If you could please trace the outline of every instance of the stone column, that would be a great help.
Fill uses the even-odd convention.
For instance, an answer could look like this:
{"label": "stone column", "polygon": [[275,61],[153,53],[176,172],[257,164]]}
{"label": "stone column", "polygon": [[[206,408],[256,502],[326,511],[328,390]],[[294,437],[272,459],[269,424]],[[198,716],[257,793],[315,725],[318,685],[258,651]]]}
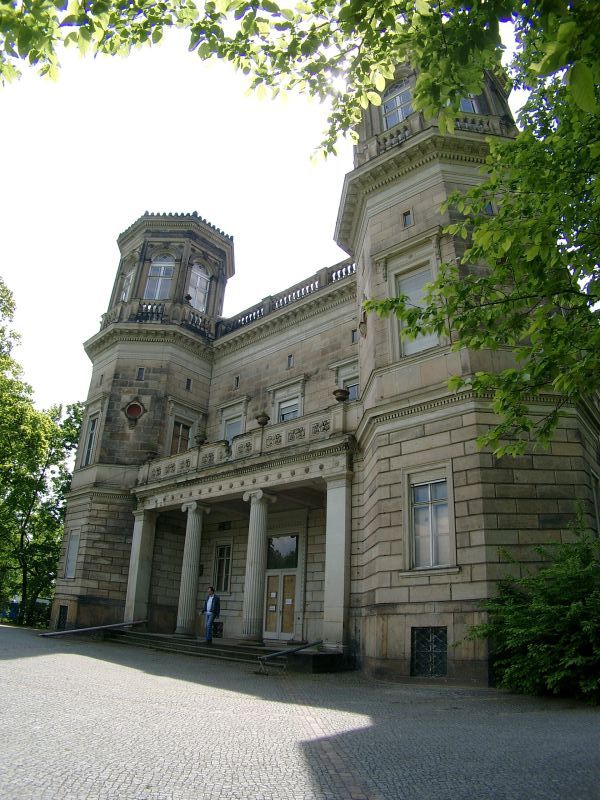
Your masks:
{"label": "stone column", "polygon": [[203,512],[209,513],[209,509],[195,502],[182,505],[182,511],[187,512],[186,530],[181,575],[176,634],[191,636],[194,632],[199,572]]}
{"label": "stone column", "polygon": [[267,509],[269,501],[273,503],[276,499],[266,494],[261,490],[244,493],[243,498],[246,502],[250,500],[250,513],[243,607],[243,616],[242,635],[249,639],[262,640],[263,626],[263,612],[265,579],[267,556]]}
{"label": "stone column", "polygon": [[324,598],[323,629],[323,642],[326,647],[341,649],[346,642],[346,624],[350,592],[351,511],[351,472],[343,475],[327,479]]}
{"label": "stone column", "polygon": [[155,533],[156,511],[149,511],[139,510],[133,512],[134,518],[134,524],[124,616],[124,622],[147,619],[150,582]]}

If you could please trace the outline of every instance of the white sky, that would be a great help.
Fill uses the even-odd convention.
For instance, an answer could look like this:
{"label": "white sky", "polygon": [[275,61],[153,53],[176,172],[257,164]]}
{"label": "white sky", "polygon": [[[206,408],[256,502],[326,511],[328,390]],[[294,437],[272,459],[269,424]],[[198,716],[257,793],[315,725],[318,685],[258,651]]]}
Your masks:
{"label": "white sky", "polygon": [[14,325],[23,342],[15,353],[40,407],[86,399],[91,367],[81,343],[98,331],[101,314],[106,310],[119,259],[116,237],[145,212],[196,212],[235,239],[236,276],[229,281],[224,312],[227,317],[346,257],[332,240],[344,175],[352,168],[351,145],[342,142],[338,158],[311,160],[326,124],[327,108],[303,96],[261,101],[246,94],[248,80],[224,62],[206,63],[186,51],[186,34],[173,32],[165,45],[140,50],[125,58],[80,58],[75,50],[66,50],[60,78],[55,84],[31,71],[0,91],[0,138],[3,188],[0,197],[0,272],[18,304]]}
{"label": "white sky", "polygon": [[186,51],[185,41],[169,40],[167,45],[140,50],[126,58],[81,59],[75,51],[67,50],[59,82],[53,83],[32,72],[0,91],[0,136],[3,188],[0,198],[1,250],[0,273],[14,295],[17,306],[14,326],[23,339],[15,354],[41,408],[86,398],[91,368],[81,343],[98,331],[100,316],[106,309],[119,260],[116,237],[147,210],[153,212],[196,212],[235,239],[236,276],[229,281],[224,314],[229,316],[325,267],[347,257],[332,240],[344,174],[352,168],[351,146],[344,144],[337,159],[310,161],[326,125],[326,107],[302,97],[272,101],[246,96],[247,80],[225,63],[207,64]]}

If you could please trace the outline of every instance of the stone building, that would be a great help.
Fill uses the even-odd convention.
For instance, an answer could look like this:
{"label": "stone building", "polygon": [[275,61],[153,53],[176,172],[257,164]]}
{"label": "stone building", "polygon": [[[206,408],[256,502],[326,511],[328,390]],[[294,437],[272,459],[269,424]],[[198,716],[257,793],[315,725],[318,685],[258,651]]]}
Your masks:
{"label": "stone building", "polygon": [[[411,108],[412,73],[401,69],[379,108],[369,107],[360,126],[354,168],[345,178],[335,236],[350,258],[226,320],[221,316],[227,281],[234,273],[234,240],[195,214],[145,214],[118,237],[121,256],[112,294],[100,331],[85,344],[93,370],[68,510],[53,616],[55,627],[73,627],[147,618],[148,631],[198,635],[199,613],[207,585],[214,584],[220,597],[225,638],[301,641],[322,639],[327,647],[349,653],[365,670],[391,676],[442,675],[455,680],[487,681],[487,653],[484,644],[463,641],[470,626],[482,620],[481,606],[499,577],[520,568],[501,551],[502,547],[521,563],[536,558],[531,546],[566,536],[577,498],[585,502],[593,525],[598,525],[598,408],[567,408],[550,449],[499,460],[477,449],[475,439],[494,419],[487,400],[448,390],[447,378],[509,363],[510,352],[452,352],[448,342],[431,336],[402,341],[396,320],[364,315],[362,300],[403,293],[417,301],[441,262],[459,259],[465,244],[442,232],[451,217],[439,208],[449,193],[478,183],[489,137],[511,137],[515,131],[502,86],[488,75],[482,96],[465,98],[454,134],[445,133]],[[539,398],[532,410],[544,415],[552,398]]]}

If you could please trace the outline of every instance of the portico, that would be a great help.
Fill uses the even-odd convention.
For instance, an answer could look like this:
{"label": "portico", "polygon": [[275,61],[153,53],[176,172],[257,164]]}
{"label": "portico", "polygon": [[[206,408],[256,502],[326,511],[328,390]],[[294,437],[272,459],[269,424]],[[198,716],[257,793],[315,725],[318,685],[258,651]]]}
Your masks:
{"label": "portico", "polygon": [[[349,591],[350,530],[352,437],[340,436],[312,453],[288,453],[288,459],[262,460],[260,464],[237,464],[212,465],[182,481],[147,481],[136,488],[138,507],[136,511],[124,619],[149,618],[149,628],[189,636],[198,634],[199,612],[205,590],[203,576],[213,573],[213,560],[225,549],[230,558],[230,577],[223,576],[220,594],[225,636],[252,640],[275,639],[299,641],[321,637],[329,649],[342,650],[347,638],[346,613]],[[168,625],[176,610],[175,629]],[[164,566],[172,561],[171,571]]]}

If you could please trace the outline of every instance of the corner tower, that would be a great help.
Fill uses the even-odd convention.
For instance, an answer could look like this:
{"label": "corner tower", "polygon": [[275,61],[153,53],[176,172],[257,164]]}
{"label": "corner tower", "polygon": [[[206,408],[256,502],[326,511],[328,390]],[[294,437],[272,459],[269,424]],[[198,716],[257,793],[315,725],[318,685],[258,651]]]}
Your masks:
{"label": "corner tower", "polygon": [[[194,440],[204,435],[212,370],[212,344],[218,319],[221,314],[227,280],[234,274],[233,239],[196,214],[145,214],[117,238],[121,256],[107,312],[103,315],[99,332],[84,344],[93,366],[65,525],[64,551],[59,570],[53,620],[58,627],[101,624],[122,617],[133,526],[134,501],[130,492],[136,481],[139,466],[148,459],[185,452]],[[110,552],[109,564],[101,557]]]}
{"label": "corner tower", "polygon": [[516,502],[490,500],[490,485],[501,478],[490,455],[478,452],[474,441],[489,418],[488,409],[474,397],[448,391],[448,377],[473,372],[489,354],[451,351],[450,343],[430,334],[411,341],[402,339],[397,318],[382,319],[362,313],[361,301],[404,294],[418,305],[442,262],[458,261],[466,248],[464,242],[444,233],[444,227],[454,219],[440,208],[451,193],[479,184],[488,149],[488,137],[513,137],[516,131],[504,89],[493,75],[486,75],[481,96],[463,98],[454,133],[442,133],[435,119],[428,120],[413,108],[412,96],[416,75],[403,65],[384,93],[380,107],[371,106],[362,117],[355,154],[355,169],[346,176],[336,227],[336,241],[355,259],[359,323],[359,360],[362,415],[356,434],[360,456],[356,458],[353,503],[360,513],[353,526],[351,624],[364,668],[375,673],[486,681],[487,654],[481,645],[464,644],[465,632],[480,620],[481,601],[490,594],[497,572],[497,548],[492,546],[498,503],[510,510]]}

